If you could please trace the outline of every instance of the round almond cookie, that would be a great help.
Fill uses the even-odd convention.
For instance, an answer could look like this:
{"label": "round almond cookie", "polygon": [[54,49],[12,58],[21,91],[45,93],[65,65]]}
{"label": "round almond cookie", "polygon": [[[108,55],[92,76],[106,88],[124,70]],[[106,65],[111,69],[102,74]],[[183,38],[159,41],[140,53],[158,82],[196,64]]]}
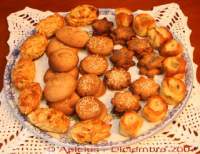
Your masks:
{"label": "round almond cookie", "polygon": [[78,59],[79,61],[78,55],[71,50],[65,49],[61,49],[53,53],[49,56],[49,64],[52,69],[53,70],[57,72],[66,72],[72,70],[78,63]]}
{"label": "round almond cookie", "polygon": [[53,78],[52,79],[47,81],[44,90],[44,95],[47,101],[51,102],[55,102],[63,100],[71,96],[74,92],[76,88],[77,83],[76,79],[75,79],[70,75],[66,75],[60,74],[58,75],[57,75]]}
{"label": "round almond cookie", "polygon": [[75,48],[83,48],[86,44],[89,39],[89,34],[86,32],[77,27],[66,26],[60,29],[56,32],[56,38],[65,44]]}
{"label": "round almond cookie", "polygon": [[101,86],[101,81],[98,77],[97,75],[93,74],[86,74],[82,76],[81,76],[79,80],[78,81],[77,88],[77,92],[80,96],[84,97],[82,96],[92,96],[96,95],[99,90],[100,84]]}
{"label": "round almond cookie", "polygon": [[47,37],[49,38],[49,37],[53,36],[56,32],[58,30],[64,26],[65,24],[65,22],[64,17],[63,17],[57,13],[56,13],[52,15],[51,15],[44,19],[43,19],[40,21],[39,22],[36,26],[36,30],[39,34],[43,34]]}
{"label": "round almond cookie", "polygon": [[47,38],[43,35],[37,34],[35,34],[31,36],[26,39],[23,43],[20,48],[20,53],[23,58],[27,58],[36,59],[43,55],[43,54],[45,51],[48,44],[48,42]]}
{"label": "round almond cookie", "polygon": [[128,87],[131,82],[131,77],[130,73],[126,71],[126,70],[122,68],[118,68],[114,67],[114,68],[106,72],[104,78],[105,82],[109,89],[116,90],[121,90]]}
{"label": "round almond cookie", "polygon": [[91,74],[101,75],[107,70],[108,66],[108,62],[107,62],[106,58],[102,57],[104,56],[97,55],[93,54],[95,55],[89,55],[82,60],[80,64],[81,69],[86,73]]}
{"label": "round almond cookie", "polygon": [[87,44],[87,47],[90,52],[94,54],[97,54],[105,56],[111,54],[114,46],[113,43],[112,39],[108,38],[110,37],[102,36],[92,36],[89,40]]}
{"label": "round almond cookie", "polygon": [[35,77],[35,74],[36,70],[34,61],[33,61],[30,59],[19,59],[19,60],[14,67],[12,71],[12,75],[11,76],[12,82],[16,88],[21,89],[22,89],[28,85],[28,84],[32,83]]}
{"label": "round almond cookie", "polygon": [[96,118],[99,116],[100,116],[102,109],[102,102],[95,97],[91,96],[86,96],[82,98],[76,103],[76,112],[81,120],[86,120]]}
{"label": "round almond cookie", "polygon": [[80,5],[72,9],[66,16],[66,20],[68,25],[73,26],[83,26],[91,24],[96,18],[97,20],[98,14],[99,14],[98,9],[91,5],[83,4],[85,5]]}

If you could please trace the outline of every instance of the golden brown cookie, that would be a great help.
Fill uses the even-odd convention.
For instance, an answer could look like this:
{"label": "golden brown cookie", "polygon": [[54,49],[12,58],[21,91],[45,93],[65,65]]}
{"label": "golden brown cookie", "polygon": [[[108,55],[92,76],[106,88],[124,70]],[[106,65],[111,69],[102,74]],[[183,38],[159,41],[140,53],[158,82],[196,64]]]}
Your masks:
{"label": "golden brown cookie", "polygon": [[140,109],[139,98],[137,95],[134,95],[130,92],[126,91],[124,92],[119,92],[115,93],[115,94],[111,101],[115,109],[115,111],[120,112],[131,111],[135,110],[133,111],[138,111]]}
{"label": "golden brown cookie", "polygon": [[65,44],[72,47],[77,48],[83,48],[86,44],[89,39],[89,37],[88,33],[84,31],[77,27],[66,26],[60,29],[56,32],[56,38]]}
{"label": "golden brown cookie", "polygon": [[62,112],[66,115],[71,115],[73,114],[75,110],[75,106],[78,101],[79,101],[80,97],[75,93],[73,93],[72,96],[61,101],[55,102],[48,102],[48,106],[51,108],[53,108]]}
{"label": "golden brown cookie", "polygon": [[163,80],[160,90],[160,94],[163,99],[164,99],[167,104],[174,105],[178,105],[184,98],[186,94],[186,87],[185,83],[182,80],[172,77],[168,78],[167,78]]}
{"label": "golden brown cookie", "polygon": [[71,47],[64,44],[55,38],[54,38],[50,40],[46,51],[47,56],[49,56],[53,53],[59,50],[64,48],[72,51],[76,53],[78,53],[78,49],[76,48]]}
{"label": "golden brown cookie", "polygon": [[115,17],[116,23],[118,27],[127,27],[131,26],[133,19],[132,11],[126,8],[119,8],[115,9],[115,15],[116,13]]}
{"label": "golden brown cookie", "polygon": [[77,89],[77,93],[81,96],[92,96],[96,95],[96,94],[99,90],[100,84],[101,86],[101,81],[98,77],[97,75],[93,74],[84,74],[86,75],[81,76],[79,80],[78,79]]}
{"label": "golden brown cookie", "polygon": [[104,55],[108,55],[111,54],[112,51],[114,46],[113,47],[113,43],[112,39],[109,38],[104,36],[92,36],[89,40],[87,44],[87,47],[90,52],[94,54]]}
{"label": "golden brown cookie", "polygon": [[103,140],[110,136],[111,132],[110,134],[111,125],[106,123],[101,120],[97,119],[92,119],[90,120],[82,121],[75,124],[72,128],[70,132],[70,135],[74,141],[81,144],[88,143],[97,144],[98,142]]}
{"label": "golden brown cookie", "polygon": [[155,23],[155,21],[153,17],[148,14],[144,13],[140,14],[138,14],[138,15],[134,17],[133,22],[133,28],[137,35],[142,36],[142,37],[147,36],[147,34],[148,30],[156,26]]}
{"label": "golden brown cookie", "polygon": [[140,130],[143,124],[143,120],[144,121],[142,117],[137,114],[137,113],[133,111],[128,111],[130,112],[125,112],[123,116],[120,119],[120,134],[124,136],[134,137],[138,136]]}
{"label": "golden brown cookie", "polygon": [[11,75],[12,81],[12,82],[16,88],[21,89],[22,89],[32,82],[33,82],[33,81],[35,77],[35,63],[30,59],[19,59],[19,60],[14,67],[12,71],[12,77]]}
{"label": "golden brown cookie", "polygon": [[27,58],[36,59],[43,55],[43,54],[45,51],[48,44],[48,42],[47,38],[43,35],[37,34],[35,34],[31,36],[26,39],[23,43],[20,48],[20,53],[23,58]]}
{"label": "golden brown cookie", "polygon": [[28,115],[28,120],[34,125],[42,130],[50,132],[59,133],[63,133],[67,132],[68,128],[69,128],[69,124],[70,122],[67,116],[66,116],[61,112],[52,108],[38,108],[38,109],[32,112]]}
{"label": "golden brown cookie", "polygon": [[81,70],[82,70],[86,73],[91,74],[101,75],[106,71],[108,67],[108,63],[106,58],[102,56],[94,54],[95,55],[89,55],[82,60],[80,64]]}
{"label": "golden brown cookie", "polygon": [[91,5],[83,4],[85,5],[81,5],[77,6],[70,11],[66,16],[67,25],[68,23],[71,26],[83,26],[91,24],[96,18],[97,20],[98,14],[99,14],[98,9]]}
{"label": "golden brown cookie", "polygon": [[44,90],[44,95],[47,101],[51,102],[55,102],[63,100],[67,98],[67,97],[71,97],[71,96],[74,92],[76,88],[77,83],[76,79],[75,79],[70,75],[66,75],[61,74],[57,75],[53,78],[52,79],[47,81]]}
{"label": "golden brown cookie", "polygon": [[44,19],[40,20],[38,24],[36,26],[36,30],[39,34],[43,34],[47,37],[49,37],[53,36],[56,32],[58,30],[64,26],[65,24],[65,22],[64,17],[63,17],[57,13],[56,13],[52,15],[51,15]]}
{"label": "golden brown cookie", "polygon": [[143,99],[144,100],[153,95],[156,95],[157,94],[159,89],[159,85],[152,79],[148,78],[146,78],[142,76],[143,77],[141,77],[133,82],[130,87],[131,87],[132,92],[135,94],[140,96],[142,100]]}
{"label": "golden brown cookie", "polygon": [[76,104],[76,112],[80,119],[82,120],[86,120],[96,118],[99,116],[100,116],[102,110],[101,106],[102,102],[95,97],[91,96],[84,96],[86,97],[82,97]]}
{"label": "golden brown cookie", "polygon": [[116,90],[121,90],[128,87],[131,81],[131,77],[129,71],[128,73],[125,69],[121,68],[113,68],[113,69],[106,72],[104,78],[105,82],[109,89]]}
{"label": "golden brown cookie", "polygon": [[42,95],[42,90],[39,84],[40,83],[36,83],[35,82],[28,84],[22,91],[21,89],[18,99],[18,106],[21,113],[26,115],[33,111],[34,110],[39,106]]}
{"label": "golden brown cookie", "polygon": [[65,49],[61,49],[53,53],[49,56],[49,64],[52,69],[53,70],[57,72],[67,72],[72,70],[77,65],[79,60],[78,55],[71,50]]}
{"label": "golden brown cookie", "polygon": [[156,122],[164,119],[166,115],[168,110],[168,106],[165,102],[163,98],[158,95],[154,95],[156,96],[152,96],[148,98],[146,103],[143,109],[143,114],[144,118],[150,122]]}

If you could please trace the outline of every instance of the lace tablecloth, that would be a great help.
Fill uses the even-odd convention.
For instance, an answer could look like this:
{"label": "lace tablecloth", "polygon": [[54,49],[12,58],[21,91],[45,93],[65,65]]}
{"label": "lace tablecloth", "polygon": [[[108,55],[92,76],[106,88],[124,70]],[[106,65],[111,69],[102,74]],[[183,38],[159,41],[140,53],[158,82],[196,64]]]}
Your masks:
{"label": "lace tablecloth", "polygon": [[[112,149],[112,152],[130,152],[131,149],[135,153],[146,153],[146,151],[154,150],[154,154],[157,147],[157,153],[163,152],[168,153],[200,153],[200,107],[199,103],[200,97],[200,88],[199,84],[196,79],[195,75],[197,66],[193,63],[194,75],[193,89],[189,100],[185,108],[181,114],[169,125],[166,128],[155,135],[139,143],[132,145],[130,150],[129,147],[117,149]],[[18,154],[27,153],[66,153],[68,148],[59,147],[51,144],[44,140],[40,138],[35,136],[20,124],[16,118],[15,118],[10,110],[8,105],[4,99],[2,94],[3,90],[1,94],[0,115],[0,153],[20,153]],[[154,7],[152,13],[158,22],[165,23],[168,27],[183,44],[185,48],[189,53],[192,60],[193,58],[193,52],[194,48],[190,45],[190,37],[191,31],[188,27],[187,22],[188,19],[183,13],[177,4],[172,3],[168,4]],[[31,32],[25,29],[33,29],[33,26],[41,19],[53,13],[49,11],[44,12],[34,9],[26,7],[25,9],[11,14],[7,17],[9,27],[10,35],[8,42],[11,51],[15,48],[19,46],[21,40],[16,39],[20,36],[25,38]],[[103,153],[111,153],[107,151]],[[10,58],[8,54],[7,59]]]}

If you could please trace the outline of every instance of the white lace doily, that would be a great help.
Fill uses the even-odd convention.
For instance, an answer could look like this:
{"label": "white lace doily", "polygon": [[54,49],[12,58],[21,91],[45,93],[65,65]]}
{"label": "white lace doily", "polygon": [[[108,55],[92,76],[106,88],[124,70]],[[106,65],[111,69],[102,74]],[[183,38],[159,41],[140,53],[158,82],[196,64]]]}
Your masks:
{"label": "white lace doily", "polygon": [[[153,136],[139,143],[132,145],[134,147],[143,148],[145,154],[145,148],[149,150],[150,147],[156,147],[163,148],[173,153],[184,152],[184,148],[189,151],[187,153],[195,153],[200,152],[200,107],[199,103],[200,95],[200,87],[195,77],[193,84],[194,84],[192,93],[186,107],[180,115],[169,125],[165,129]],[[55,150],[55,153],[65,153],[65,151],[61,148],[51,144],[46,141],[35,136],[20,124],[12,114],[5,100],[4,101],[1,94],[0,115],[0,153],[20,153],[18,154],[27,153],[50,153]],[[174,3],[154,7],[151,12],[157,21],[158,22],[168,26],[168,27],[183,44],[186,49],[189,53],[192,60],[193,58],[193,52],[194,48],[190,45],[190,37],[191,31],[188,27],[187,22],[188,19],[183,13],[178,5]],[[30,35],[26,29],[33,29],[33,26],[41,19],[46,17],[53,13],[49,11],[44,12],[34,9],[26,7],[25,9],[11,14],[7,17],[9,27],[10,37],[8,41],[9,46],[11,51],[19,45],[21,40],[15,39],[19,37],[25,38]],[[195,73],[197,66],[193,63],[194,74]],[[25,29],[22,31],[18,29]],[[10,58],[8,54],[7,59]],[[108,151],[105,153],[109,153]]]}

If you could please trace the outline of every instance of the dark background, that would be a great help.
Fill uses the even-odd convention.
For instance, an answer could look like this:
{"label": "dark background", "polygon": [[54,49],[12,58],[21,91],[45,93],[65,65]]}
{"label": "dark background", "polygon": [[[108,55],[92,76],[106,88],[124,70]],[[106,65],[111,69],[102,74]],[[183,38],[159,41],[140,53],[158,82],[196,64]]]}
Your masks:
{"label": "dark background", "polygon": [[[111,8],[122,7],[126,7],[133,10],[141,9],[148,10],[153,8],[153,6],[174,2],[178,3],[186,16],[188,16],[189,20],[189,26],[192,30],[191,41],[192,44],[195,48],[193,61],[200,66],[200,0],[173,0],[175,1],[167,0],[1,0],[0,3],[0,73],[0,90],[2,87],[2,83],[4,70],[6,62],[5,58],[8,53],[9,49],[7,43],[6,43],[8,39],[9,35],[7,22],[6,17],[11,13],[23,9],[27,6],[45,11],[46,10],[57,11],[67,11],[72,8],[80,4],[91,4],[97,7]],[[200,81],[200,68],[199,66],[197,73],[198,80]]]}

